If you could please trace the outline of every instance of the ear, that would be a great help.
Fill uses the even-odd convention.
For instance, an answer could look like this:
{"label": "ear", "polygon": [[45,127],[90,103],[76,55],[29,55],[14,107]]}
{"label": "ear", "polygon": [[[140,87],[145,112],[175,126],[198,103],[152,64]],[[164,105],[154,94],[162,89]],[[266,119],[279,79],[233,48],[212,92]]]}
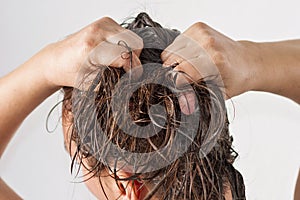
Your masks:
{"label": "ear", "polygon": [[122,200],[138,200],[140,199],[141,189],[142,189],[141,186],[143,185],[136,180],[132,180],[130,181],[119,181],[120,185],[119,184],[122,195]]}

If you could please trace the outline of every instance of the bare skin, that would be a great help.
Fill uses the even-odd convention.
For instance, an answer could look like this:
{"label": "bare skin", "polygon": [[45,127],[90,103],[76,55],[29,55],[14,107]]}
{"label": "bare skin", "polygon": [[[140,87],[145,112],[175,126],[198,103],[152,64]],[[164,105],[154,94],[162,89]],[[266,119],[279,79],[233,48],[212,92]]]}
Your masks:
{"label": "bare skin", "polygon": [[[0,158],[2,155],[6,146],[21,123],[40,103],[63,86],[75,86],[78,71],[83,62],[86,62],[86,57],[94,48],[104,44],[108,48],[108,53],[102,52],[102,60],[97,59],[103,64],[108,64],[118,67],[129,68],[130,64],[129,60],[121,58],[121,53],[125,51],[124,47],[117,45],[118,40],[127,41],[128,45],[134,47],[134,49],[142,49],[143,45],[142,40],[137,35],[130,31],[126,30],[120,26],[111,18],[105,17],[89,25],[78,32],[71,35],[65,39],[47,46],[11,73],[5,76],[0,79],[0,94],[6,98],[1,98],[0,103],[0,136]],[[19,199],[17,194],[12,191],[1,179],[0,184],[0,199]],[[135,50],[133,53],[133,66],[140,65],[138,57],[141,51]]]}
{"label": "bare skin", "polygon": [[299,169],[298,177],[295,189],[294,200],[300,200],[300,171]]}
{"label": "bare skin", "polygon": [[[284,96],[300,103],[300,40],[294,40],[278,42],[262,43],[258,43],[247,41],[235,41],[229,38],[203,23],[199,22],[194,24],[179,36],[161,55],[165,65],[169,65],[176,62],[180,64],[174,70],[182,71],[188,74],[196,81],[202,78],[203,74],[207,76],[212,75],[221,75],[225,88],[226,97],[233,97],[248,91],[262,91],[269,92]],[[204,66],[208,63],[202,51],[197,55],[187,55],[192,49],[199,48],[194,46],[200,46],[210,58],[217,68],[218,71],[208,71],[212,68]]]}
{"label": "bare skin", "polygon": [[[109,50],[105,52],[98,49],[105,59],[100,58],[95,55],[91,61],[92,65],[108,64],[129,70],[129,60],[120,58],[125,48],[115,44],[120,40],[126,41],[134,50],[133,62],[135,67],[140,64],[138,58],[142,44],[141,39],[133,33],[125,30],[110,18],[103,18],[61,41],[48,45],[14,71],[0,79],[0,96],[6,96],[0,100],[0,157],[3,153],[6,146],[21,123],[36,107],[48,97],[63,86],[75,86],[77,74],[82,64],[89,53],[101,43]],[[206,60],[211,60],[220,72],[228,97],[232,97],[251,90],[270,92],[284,96],[300,103],[300,64],[300,40],[266,43],[257,43],[246,41],[234,41],[202,23],[196,23],[182,34],[196,41],[206,52]],[[173,54],[179,51],[178,47],[182,48],[182,44],[176,44],[177,40],[161,55],[166,65],[178,62],[179,64],[175,70],[183,71],[190,75],[193,79],[197,80],[207,72],[199,70],[203,67],[190,64],[199,62],[190,62]],[[0,199],[22,199],[0,179]],[[117,193],[123,195],[121,199],[137,199],[133,192],[134,188],[128,188],[128,191]],[[114,53],[104,55],[109,51]]]}
{"label": "bare skin", "polygon": [[[194,24],[181,34],[181,38],[177,39],[162,53],[161,57],[164,62],[164,65],[168,66],[174,63],[180,64],[173,70],[182,71],[186,73],[196,81],[203,77],[203,75],[220,75],[225,88],[224,95],[227,98],[233,97],[248,91],[264,91],[280,95],[291,99],[300,105],[300,40],[293,40],[277,42],[262,43],[258,43],[247,41],[235,41],[229,38],[203,23],[199,22]],[[187,53],[196,46],[200,46],[210,58],[217,68],[217,71],[205,66],[207,58],[202,56],[203,51],[198,55],[190,55]],[[300,169],[299,172],[294,199],[300,200]],[[186,82],[180,80],[177,82]]]}

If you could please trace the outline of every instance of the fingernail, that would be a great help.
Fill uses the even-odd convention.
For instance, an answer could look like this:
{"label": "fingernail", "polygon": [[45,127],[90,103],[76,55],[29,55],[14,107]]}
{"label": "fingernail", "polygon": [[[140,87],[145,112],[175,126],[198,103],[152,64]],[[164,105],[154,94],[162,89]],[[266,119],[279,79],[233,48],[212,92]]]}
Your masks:
{"label": "fingernail", "polygon": [[176,72],[178,73],[175,82],[176,80],[176,86],[180,88],[181,86],[188,85],[189,83],[189,81],[187,77],[181,72]]}
{"label": "fingernail", "polygon": [[188,93],[183,93],[178,99],[181,111],[186,115],[188,115],[192,114],[195,110],[195,96],[194,92],[186,92]]}
{"label": "fingernail", "polygon": [[170,66],[166,63],[163,63],[162,66],[163,67],[167,67]]}

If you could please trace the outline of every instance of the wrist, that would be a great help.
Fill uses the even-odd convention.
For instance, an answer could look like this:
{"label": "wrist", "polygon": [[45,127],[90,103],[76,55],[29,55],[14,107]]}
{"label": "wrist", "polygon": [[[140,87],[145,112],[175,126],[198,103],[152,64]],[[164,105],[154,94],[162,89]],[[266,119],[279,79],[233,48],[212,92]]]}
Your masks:
{"label": "wrist", "polygon": [[44,76],[50,86],[57,88],[60,88],[64,86],[74,87],[79,72],[89,50],[81,41],[77,41],[73,38],[68,38],[48,45],[44,48],[38,53],[38,60],[40,60],[42,64],[42,68]]}
{"label": "wrist", "polygon": [[263,70],[262,65],[262,59],[259,57],[261,56],[260,51],[259,43],[254,42],[250,41],[238,41],[241,47],[241,53],[240,57],[241,57],[240,63],[236,65],[239,66],[240,70],[240,76],[242,77],[242,81],[240,83],[240,87],[243,87],[242,92],[246,92],[250,91],[257,90],[264,81],[263,78],[261,71]]}
{"label": "wrist", "polygon": [[264,43],[255,43],[255,49],[256,53],[254,58],[255,62],[254,68],[256,69],[255,77],[253,78],[254,82],[252,86],[253,86],[251,90],[256,91],[263,91],[268,92],[277,93],[277,90],[280,90],[281,84],[283,80],[281,76],[284,74],[282,66],[285,64],[285,58],[281,56],[283,55],[280,49],[281,47],[276,46],[276,43],[262,42]]}
{"label": "wrist", "polygon": [[43,84],[48,88],[54,90],[54,89],[58,90],[63,86],[65,86],[60,82],[64,82],[62,81],[58,81],[64,79],[64,75],[60,71],[62,67],[59,65],[62,65],[61,61],[59,58],[59,54],[63,53],[59,51],[60,47],[58,43],[51,43],[46,46],[32,58],[32,62],[34,63],[32,66],[38,69],[42,79]]}
{"label": "wrist", "polygon": [[291,41],[272,42],[258,43],[259,51],[260,60],[259,71],[261,81],[254,90],[261,91],[270,92],[276,94],[287,97],[296,101],[296,102],[300,102],[299,88],[300,88],[299,78],[300,74],[299,66],[300,60],[300,46],[299,48],[300,40],[289,40]]}
{"label": "wrist", "polygon": [[39,83],[40,87],[46,89],[44,90],[52,91],[56,91],[60,89],[61,87],[53,82],[53,81],[49,80],[49,73],[54,73],[54,70],[51,70],[54,63],[53,64],[53,59],[51,55],[51,49],[53,48],[53,44],[50,44],[45,47],[26,62],[20,67],[24,69],[24,74],[26,74],[36,82]]}
{"label": "wrist", "polygon": [[257,70],[257,79],[256,83],[252,89],[254,91],[263,91],[270,92],[272,85],[272,79],[276,79],[277,75],[276,76],[277,72],[273,70],[272,69],[274,56],[272,52],[272,47],[269,46],[268,43],[256,43],[257,51],[257,56],[256,60],[257,60],[256,66]]}

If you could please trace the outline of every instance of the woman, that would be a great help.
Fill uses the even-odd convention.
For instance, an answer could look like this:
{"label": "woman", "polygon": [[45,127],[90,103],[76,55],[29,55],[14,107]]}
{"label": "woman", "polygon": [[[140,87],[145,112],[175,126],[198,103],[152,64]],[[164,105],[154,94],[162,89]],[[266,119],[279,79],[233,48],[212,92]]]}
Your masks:
{"label": "woman", "polygon": [[[62,86],[77,87],[75,79],[80,70],[80,67],[91,50],[102,42],[115,53],[100,56],[106,58],[92,64],[100,65],[121,66],[126,70],[141,64],[138,58],[141,53],[142,45],[141,38],[132,32],[126,31],[111,19],[104,18],[57,43],[48,46],[12,73],[2,78],[0,86],[1,95],[8,97],[1,100],[1,113],[0,127],[1,137],[1,154],[13,133],[25,117],[42,101]],[[189,53],[195,43],[189,42],[186,38],[191,38],[209,54],[204,59],[211,59],[221,74],[225,88],[225,94],[231,97],[250,90],[262,90],[284,95],[299,102],[299,92],[295,93],[295,89],[289,84],[292,79],[295,84],[300,84],[297,78],[299,60],[299,41],[263,44],[258,44],[250,42],[237,42],[231,40],[202,23],[196,23],[183,33],[162,53],[161,57],[165,66],[175,66],[174,70],[183,71],[193,80],[197,81],[205,76],[213,75],[199,64],[203,58],[195,53]],[[124,199],[136,198],[137,187],[129,187],[128,180],[119,178],[124,187],[115,188]],[[127,45],[133,49],[131,57],[124,57],[124,46],[118,45],[119,41],[126,41]],[[1,194],[5,197],[18,197],[7,187]],[[281,70],[288,71],[281,66],[287,66],[292,72],[283,76]],[[188,107],[191,101],[181,102],[181,108]],[[19,90],[21,81],[28,85]],[[273,59],[278,53],[282,56],[280,60]],[[264,74],[275,74],[270,78]],[[60,79],[62,73],[67,75]],[[226,196],[226,198],[230,199],[232,195]],[[14,109],[17,104],[19,109]],[[25,97],[19,100],[19,96]],[[117,34],[117,37],[110,37]],[[265,59],[256,59],[261,57]],[[289,76],[289,82],[286,77]],[[179,80],[183,78],[179,76]]]}
{"label": "woman", "polygon": [[[88,57],[87,62],[83,65],[77,89],[65,88],[65,97],[63,113],[65,138],[73,159],[80,163],[86,175],[86,182],[90,189],[99,199],[116,199],[123,197],[134,199],[202,199],[245,199],[244,183],[241,175],[232,165],[237,155],[231,147],[232,139],[229,135],[227,119],[223,96],[219,88],[212,82],[216,79],[192,82],[189,87],[176,87],[176,76],[186,74],[173,72],[176,64],[163,67],[160,55],[165,48],[170,45],[179,34],[176,30],[165,29],[155,22],[145,13],[140,13],[132,22],[124,25],[143,39],[144,46],[139,56],[142,66],[143,73],[137,78],[138,69],[126,74],[123,70],[101,65],[94,65],[101,62],[102,56],[101,52],[106,50],[106,44],[99,44]],[[123,59],[130,60],[132,51],[122,39],[118,44],[124,46]],[[212,68],[214,63],[209,63]]]}

